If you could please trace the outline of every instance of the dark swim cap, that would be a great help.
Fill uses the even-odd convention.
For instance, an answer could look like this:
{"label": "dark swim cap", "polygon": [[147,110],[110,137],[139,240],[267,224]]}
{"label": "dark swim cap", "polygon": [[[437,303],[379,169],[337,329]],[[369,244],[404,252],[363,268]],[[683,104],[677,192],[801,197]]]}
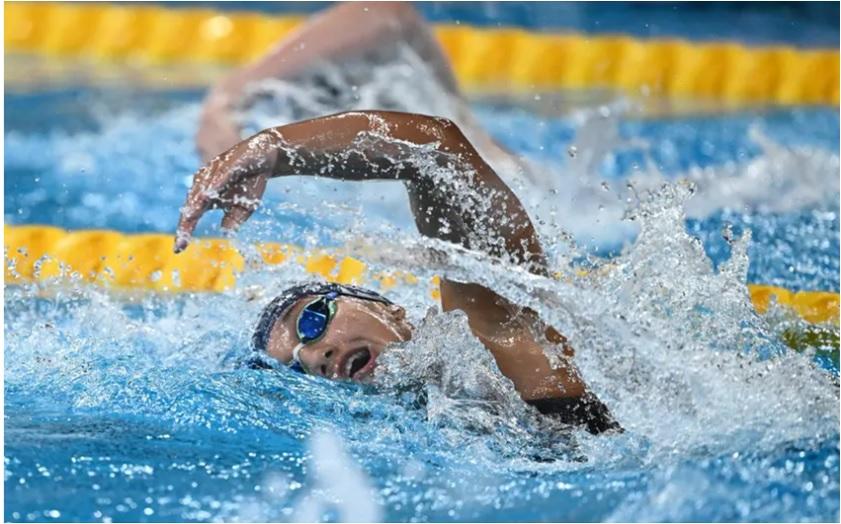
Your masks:
{"label": "dark swim cap", "polygon": [[286,311],[304,297],[323,295],[333,292],[340,296],[344,296],[383,303],[389,305],[394,303],[377,292],[360,287],[333,283],[312,282],[305,284],[294,286],[287,289],[268,304],[263,310],[252,337],[251,346],[254,351],[265,352],[268,344],[268,339],[276,321],[283,316]]}

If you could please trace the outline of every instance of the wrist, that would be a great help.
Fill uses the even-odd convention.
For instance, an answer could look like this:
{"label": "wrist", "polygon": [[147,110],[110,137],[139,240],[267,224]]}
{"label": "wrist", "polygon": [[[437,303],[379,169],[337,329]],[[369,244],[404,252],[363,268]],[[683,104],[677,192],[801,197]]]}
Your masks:
{"label": "wrist", "polygon": [[271,163],[268,175],[272,178],[286,176],[293,174],[290,169],[291,165],[291,160],[289,151],[289,147],[280,131],[276,128],[269,128],[260,132],[254,137],[262,144],[271,144],[269,147],[273,150],[273,154],[269,155]]}

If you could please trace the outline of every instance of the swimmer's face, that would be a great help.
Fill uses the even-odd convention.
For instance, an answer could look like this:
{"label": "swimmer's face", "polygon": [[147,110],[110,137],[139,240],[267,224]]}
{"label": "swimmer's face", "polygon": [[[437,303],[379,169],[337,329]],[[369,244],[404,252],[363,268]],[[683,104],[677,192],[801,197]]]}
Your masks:
{"label": "swimmer's face", "polygon": [[[347,379],[360,382],[364,382],[370,379],[379,356],[389,344],[410,340],[412,327],[405,317],[405,310],[400,306],[342,296],[336,299],[337,310],[322,338],[305,345],[299,352],[299,358],[307,373],[333,379]],[[303,297],[275,322],[270,334],[266,350],[269,355],[285,364],[291,362],[293,349],[299,342],[296,330],[296,322],[303,308],[312,301],[315,297]]]}

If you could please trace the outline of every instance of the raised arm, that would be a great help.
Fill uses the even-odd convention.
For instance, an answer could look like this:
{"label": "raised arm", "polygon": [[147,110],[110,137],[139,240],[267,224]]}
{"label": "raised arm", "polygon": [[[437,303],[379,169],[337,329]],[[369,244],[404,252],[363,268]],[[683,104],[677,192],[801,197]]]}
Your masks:
{"label": "raised arm", "polygon": [[327,62],[339,61],[351,56],[356,56],[371,49],[387,49],[399,42],[406,43],[429,65],[440,85],[453,94],[458,94],[457,84],[443,51],[417,11],[407,2],[349,2],[336,5],[310,18],[255,62],[236,70],[214,85],[204,102],[197,140],[197,144],[203,159],[207,161],[240,141],[239,128],[233,117],[234,106],[243,96],[247,85],[268,78],[289,78]]}
{"label": "raised arm", "polygon": [[348,180],[390,179],[404,181],[408,190],[416,225],[423,235],[444,240],[499,257],[508,257],[535,272],[545,273],[545,259],[533,226],[523,206],[514,194],[479,155],[457,127],[446,119],[414,114],[379,111],[343,113],[268,129],[238,144],[197,172],[179,222],[176,251],[184,249],[201,215],[212,206],[224,209],[223,227],[235,228],[250,216],[261,198],[267,179],[274,176],[309,175]]}
{"label": "raised arm", "polygon": [[[208,208],[224,208],[223,228],[235,228],[247,219],[260,202],[268,179],[273,176],[310,175],[349,180],[393,179],[403,181],[407,187],[416,224],[422,234],[460,244],[465,247],[508,258],[539,274],[546,274],[546,262],[534,228],[519,200],[477,153],[455,125],[446,119],[403,113],[370,111],[343,113],[265,130],[234,147],[197,172],[179,221],[175,251],[184,250],[199,219]],[[441,279],[441,302],[444,310],[463,310],[467,315],[471,330],[493,354],[500,371],[512,381],[523,399],[541,411],[573,424],[585,424],[592,433],[618,428],[606,407],[588,392],[571,360],[553,368],[543,350],[546,341],[561,345],[567,358],[574,354],[560,334],[542,322],[535,312],[518,307],[484,286]]]}

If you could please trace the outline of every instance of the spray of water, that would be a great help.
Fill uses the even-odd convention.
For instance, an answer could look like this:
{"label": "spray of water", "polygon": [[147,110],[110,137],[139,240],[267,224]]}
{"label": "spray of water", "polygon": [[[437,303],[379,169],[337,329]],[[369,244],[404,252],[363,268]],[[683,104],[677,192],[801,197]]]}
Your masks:
{"label": "spray of water", "polygon": [[[577,133],[574,156],[564,147],[564,167],[548,167],[536,178],[520,178],[519,168],[496,166],[530,210],[561,279],[543,278],[500,260],[414,235],[403,188],[394,182],[357,186],[322,180],[279,180],[268,193],[265,214],[243,231],[243,242],[256,238],[288,240],[290,230],[302,231],[295,241],[308,246],[336,242],[377,270],[410,271],[424,282],[433,275],[485,284],[516,303],[532,308],[570,339],[582,376],[627,430],[623,435],[603,437],[563,430],[525,406],[458,313],[437,313],[425,287],[402,283],[387,294],[406,307],[417,329],[413,340],[384,354],[373,390],[284,373],[266,373],[238,368],[258,311],[278,290],[311,277],[298,264],[248,269],[236,289],[223,294],[182,296],[122,295],[86,286],[26,286],[6,289],[6,406],[44,414],[56,409],[129,415],[147,423],[154,438],[190,430],[211,441],[222,435],[247,435],[281,463],[285,453],[309,454],[312,471],[295,479],[281,472],[258,479],[264,494],[216,508],[191,500],[184,505],[206,516],[245,520],[308,519],[333,511],[342,519],[379,520],[380,509],[411,508],[444,518],[473,504],[491,507],[516,489],[516,481],[499,480],[513,471],[546,476],[534,493],[556,495],[573,489],[550,476],[559,472],[663,467],[651,488],[613,513],[614,520],[676,519],[694,514],[687,494],[706,472],[680,465],[680,461],[778,449],[797,442],[818,443],[838,434],[838,390],[831,375],[815,366],[809,355],[786,351],[780,342],[781,311],[762,318],[751,308],[746,288],[748,233],[731,241],[731,259],[715,271],[699,242],[685,231],[686,214],[702,214],[723,204],[780,210],[824,204],[837,191],[838,155],[819,150],[782,148],[755,131],[761,153],[749,162],[692,170],[675,183],[649,167],[634,178],[631,188],[614,181],[602,187],[594,171],[622,138],[614,130],[626,107],[621,103],[607,111],[571,115],[568,120]],[[6,134],[6,168],[35,169],[54,187],[70,188],[57,196],[38,188],[25,196],[33,206],[57,201],[70,218],[89,227],[116,223],[170,230],[195,161],[191,144],[198,109],[192,105],[152,117],[125,115],[109,119],[100,132],[46,135]],[[358,107],[381,102],[395,84],[407,86],[397,108],[446,115],[470,131],[470,118],[459,105],[412,76],[422,63],[381,69],[372,81],[330,80],[347,91],[349,82]],[[306,114],[344,110],[290,83],[269,83],[260,89],[296,101],[260,109],[256,102],[242,122],[260,128],[305,116],[284,112],[299,106]],[[608,262],[589,256],[579,243],[591,237],[628,241],[622,254]],[[412,159],[432,179],[452,184],[447,168],[422,149]],[[388,463],[388,480],[367,479],[350,456]],[[463,212],[480,214],[491,203],[472,194]],[[735,500],[708,482],[700,482],[709,500]],[[344,430],[343,439],[317,432],[327,420]],[[586,260],[590,275],[577,277],[573,261]],[[166,144],[151,156],[143,144],[162,142]],[[430,486],[428,497],[412,494],[416,486]],[[406,459],[405,449],[415,450],[420,458]],[[371,502],[346,508],[346,500]],[[783,188],[797,198],[782,198]],[[380,496],[369,496],[376,483]]]}
{"label": "spray of water", "polygon": [[[579,282],[558,282],[527,273],[442,244],[429,260],[439,259],[438,270],[454,280],[479,282],[536,311],[563,332],[578,351],[585,379],[629,421],[628,428],[648,439],[651,460],[661,461],[670,454],[714,450],[725,453],[731,445],[779,446],[780,438],[824,438],[832,433],[837,423],[838,394],[830,379],[808,359],[788,353],[763,320],[753,312],[746,286],[748,233],[731,243],[732,259],[715,272],[699,241],[685,232],[685,204],[694,191],[692,183],[664,184],[656,191],[637,194],[637,203],[628,210],[624,219],[637,223],[641,231],[635,243],[603,272],[596,270],[593,278]],[[428,397],[427,414],[435,421],[442,413],[473,426],[481,424],[450,408],[450,400],[480,391],[499,402],[516,397],[490,371],[489,358],[478,358],[469,341],[455,346],[459,351],[442,358],[429,348],[447,347],[454,334],[467,331],[451,316],[445,332],[420,337],[416,347],[421,358],[392,359],[390,381],[422,382]],[[374,130],[360,140],[383,142],[382,148],[413,152],[409,160],[424,177],[463,196],[459,215],[474,223],[494,205],[491,196],[470,186],[471,174],[452,177],[458,159],[448,162],[430,149],[392,141]],[[494,231],[475,230],[472,245],[494,244]],[[449,372],[447,363],[454,363],[458,373]],[[404,270],[416,271],[420,268],[410,263]],[[438,382],[430,380],[429,373],[442,377]],[[440,252],[450,254],[442,265]],[[476,365],[479,376],[466,370]],[[450,376],[456,376],[459,387],[454,387]],[[436,324],[425,324],[434,334]],[[792,398],[806,394],[793,405]]]}

